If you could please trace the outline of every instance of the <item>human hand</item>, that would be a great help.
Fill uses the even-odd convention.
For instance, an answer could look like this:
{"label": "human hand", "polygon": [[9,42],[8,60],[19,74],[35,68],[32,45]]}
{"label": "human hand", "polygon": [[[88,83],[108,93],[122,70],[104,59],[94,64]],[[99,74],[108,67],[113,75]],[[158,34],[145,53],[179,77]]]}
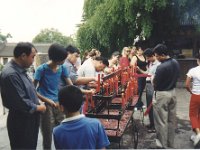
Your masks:
{"label": "human hand", "polygon": [[45,112],[46,110],[46,106],[43,104],[45,103],[38,105],[37,106],[36,111],[41,112]]}
{"label": "human hand", "polygon": [[97,82],[96,82],[92,81],[94,82],[89,82],[88,85],[89,87],[96,88],[97,86]]}
{"label": "human hand", "polygon": [[87,90],[87,94],[92,95],[94,95],[96,91],[95,89],[89,89],[91,90]]}
{"label": "human hand", "polygon": [[56,109],[57,105],[54,101],[50,100],[50,103],[49,101],[50,106],[55,107]]}

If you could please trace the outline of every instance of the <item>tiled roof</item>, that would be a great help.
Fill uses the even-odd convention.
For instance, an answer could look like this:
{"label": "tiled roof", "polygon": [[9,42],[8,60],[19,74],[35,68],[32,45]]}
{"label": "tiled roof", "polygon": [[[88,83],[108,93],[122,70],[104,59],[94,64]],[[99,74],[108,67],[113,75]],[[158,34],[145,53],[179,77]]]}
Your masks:
{"label": "tiled roof", "polygon": [[[13,51],[14,47],[18,44],[16,43],[6,43],[6,46],[1,46],[0,49],[0,57],[12,57],[13,55]],[[34,44],[34,45],[39,53],[48,53],[48,50],[51,44]]]}

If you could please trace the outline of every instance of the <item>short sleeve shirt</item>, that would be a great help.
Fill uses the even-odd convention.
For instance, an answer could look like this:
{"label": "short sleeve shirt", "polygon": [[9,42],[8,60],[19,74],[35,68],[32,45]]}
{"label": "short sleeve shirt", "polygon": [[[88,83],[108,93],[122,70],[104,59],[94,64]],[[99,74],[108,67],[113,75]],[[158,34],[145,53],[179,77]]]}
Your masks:
{"label": "short sleeve shirt", "polygon": [[97,76],[97,73],[93,64],[92,63],[92,59],[89,60],[82,65],[80,67],[78,70],[78,72],[77,72],[79,76],[84,77],[93,77]]}
{"label": "short sleeve shirt", "polygon": [[192,88],[192,93],[199,95],[200,95],[200,66],[196,66],[198,67],[195,67],[191,69],[188,71],[187,76],[193,79]]}
{"label": "short sleeve shirt", "polygon": [[[67,118],[68,121],[64,121],[58,126],[54,128],[53,133],[54,141],[56,149],[101,149],[109,145],[110,143],[103,127],[99,120],[98,120],[94,118],[88,118],[82,115],[78,115],[80,116],[74,116],[76,117]],[[75,119],[71,119],[71,118],[74,118]]]}
{"label": "short sleeve shirt", "polygon": [[51,68],[46,63],[41,65],[36,69],[36,71],[34,75],[34,79],[38,81],[39,81],[39,87],[37,89],[40,94],[50,99],[51,99],[56,102],[58,101],[58,91],[61,77],[63,76],[63,77],[67,78],[69,77],[68,73],[67,68],[61,65],[60,65],[58,70],[56,71],[58,72],[53,72]]}

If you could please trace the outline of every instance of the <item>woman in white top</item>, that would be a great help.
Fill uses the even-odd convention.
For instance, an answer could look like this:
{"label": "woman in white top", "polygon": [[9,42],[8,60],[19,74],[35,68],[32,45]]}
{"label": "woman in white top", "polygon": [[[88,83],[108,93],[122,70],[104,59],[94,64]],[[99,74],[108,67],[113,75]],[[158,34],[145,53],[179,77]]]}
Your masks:
{"label": "woman in white top", "polygon": [[[197,62],[198,66],[190,69],[187,74],[186,83],[186,88],[191,94],[190,104],[189,111],[190,120],[192,127],[192,128],[195,133],[195,134],[191,136],[191,140],[194,141],[194,145],[196,148],[199,144],[200,146],[200,55],[199,53],[197,57]],[[190,84],[192,80],[192,89],[190,85]]]}

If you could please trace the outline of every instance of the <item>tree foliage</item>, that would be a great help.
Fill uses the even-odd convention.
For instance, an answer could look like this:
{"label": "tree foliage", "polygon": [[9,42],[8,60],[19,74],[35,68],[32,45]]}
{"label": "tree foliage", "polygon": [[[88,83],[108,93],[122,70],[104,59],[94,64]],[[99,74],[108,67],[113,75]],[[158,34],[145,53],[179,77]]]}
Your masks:
{"label": "tree foliage", "polygon": [[0,42],[7,42],[8,37],[9,38],[13,38],[12,37],[10,33],[8,33],[5,35],[0,32]]}
{"label": "tree foliage", "polygon": [[[125,46],[130,46],[134,44],[134,40],[138,35],[140,39],[146,39],[148,42],[149,38],[153,44],[157,41],[160,42],[165,40],[170,37],[170,34],[179,27],[180,19],[181,14],[188,9],[188,6],[193,7],[195,3],[197,7],[199,6],[197,1],[193,0],[188,1],[186,0],[85,0],[84,5],[83,23],[81,24],[77,34],[77,41],[81,49],[88,49],[94,47],[98,48],[109,53],[116,50],[121,50]],[[179,9],[179,12],[176,10]]]}
{"label": "tree foliage", "polygon": [[74,40],[70,37],[65,36],[60,32],[56,29],[52,28],[50,29],[45,29],[41,30],[41,32],[37,35],[36,36],[33,40],[32,42],[35,43],[56,43],[60,44],[64,46],[66,46],[70,44],[74,45],[75,44]]}

